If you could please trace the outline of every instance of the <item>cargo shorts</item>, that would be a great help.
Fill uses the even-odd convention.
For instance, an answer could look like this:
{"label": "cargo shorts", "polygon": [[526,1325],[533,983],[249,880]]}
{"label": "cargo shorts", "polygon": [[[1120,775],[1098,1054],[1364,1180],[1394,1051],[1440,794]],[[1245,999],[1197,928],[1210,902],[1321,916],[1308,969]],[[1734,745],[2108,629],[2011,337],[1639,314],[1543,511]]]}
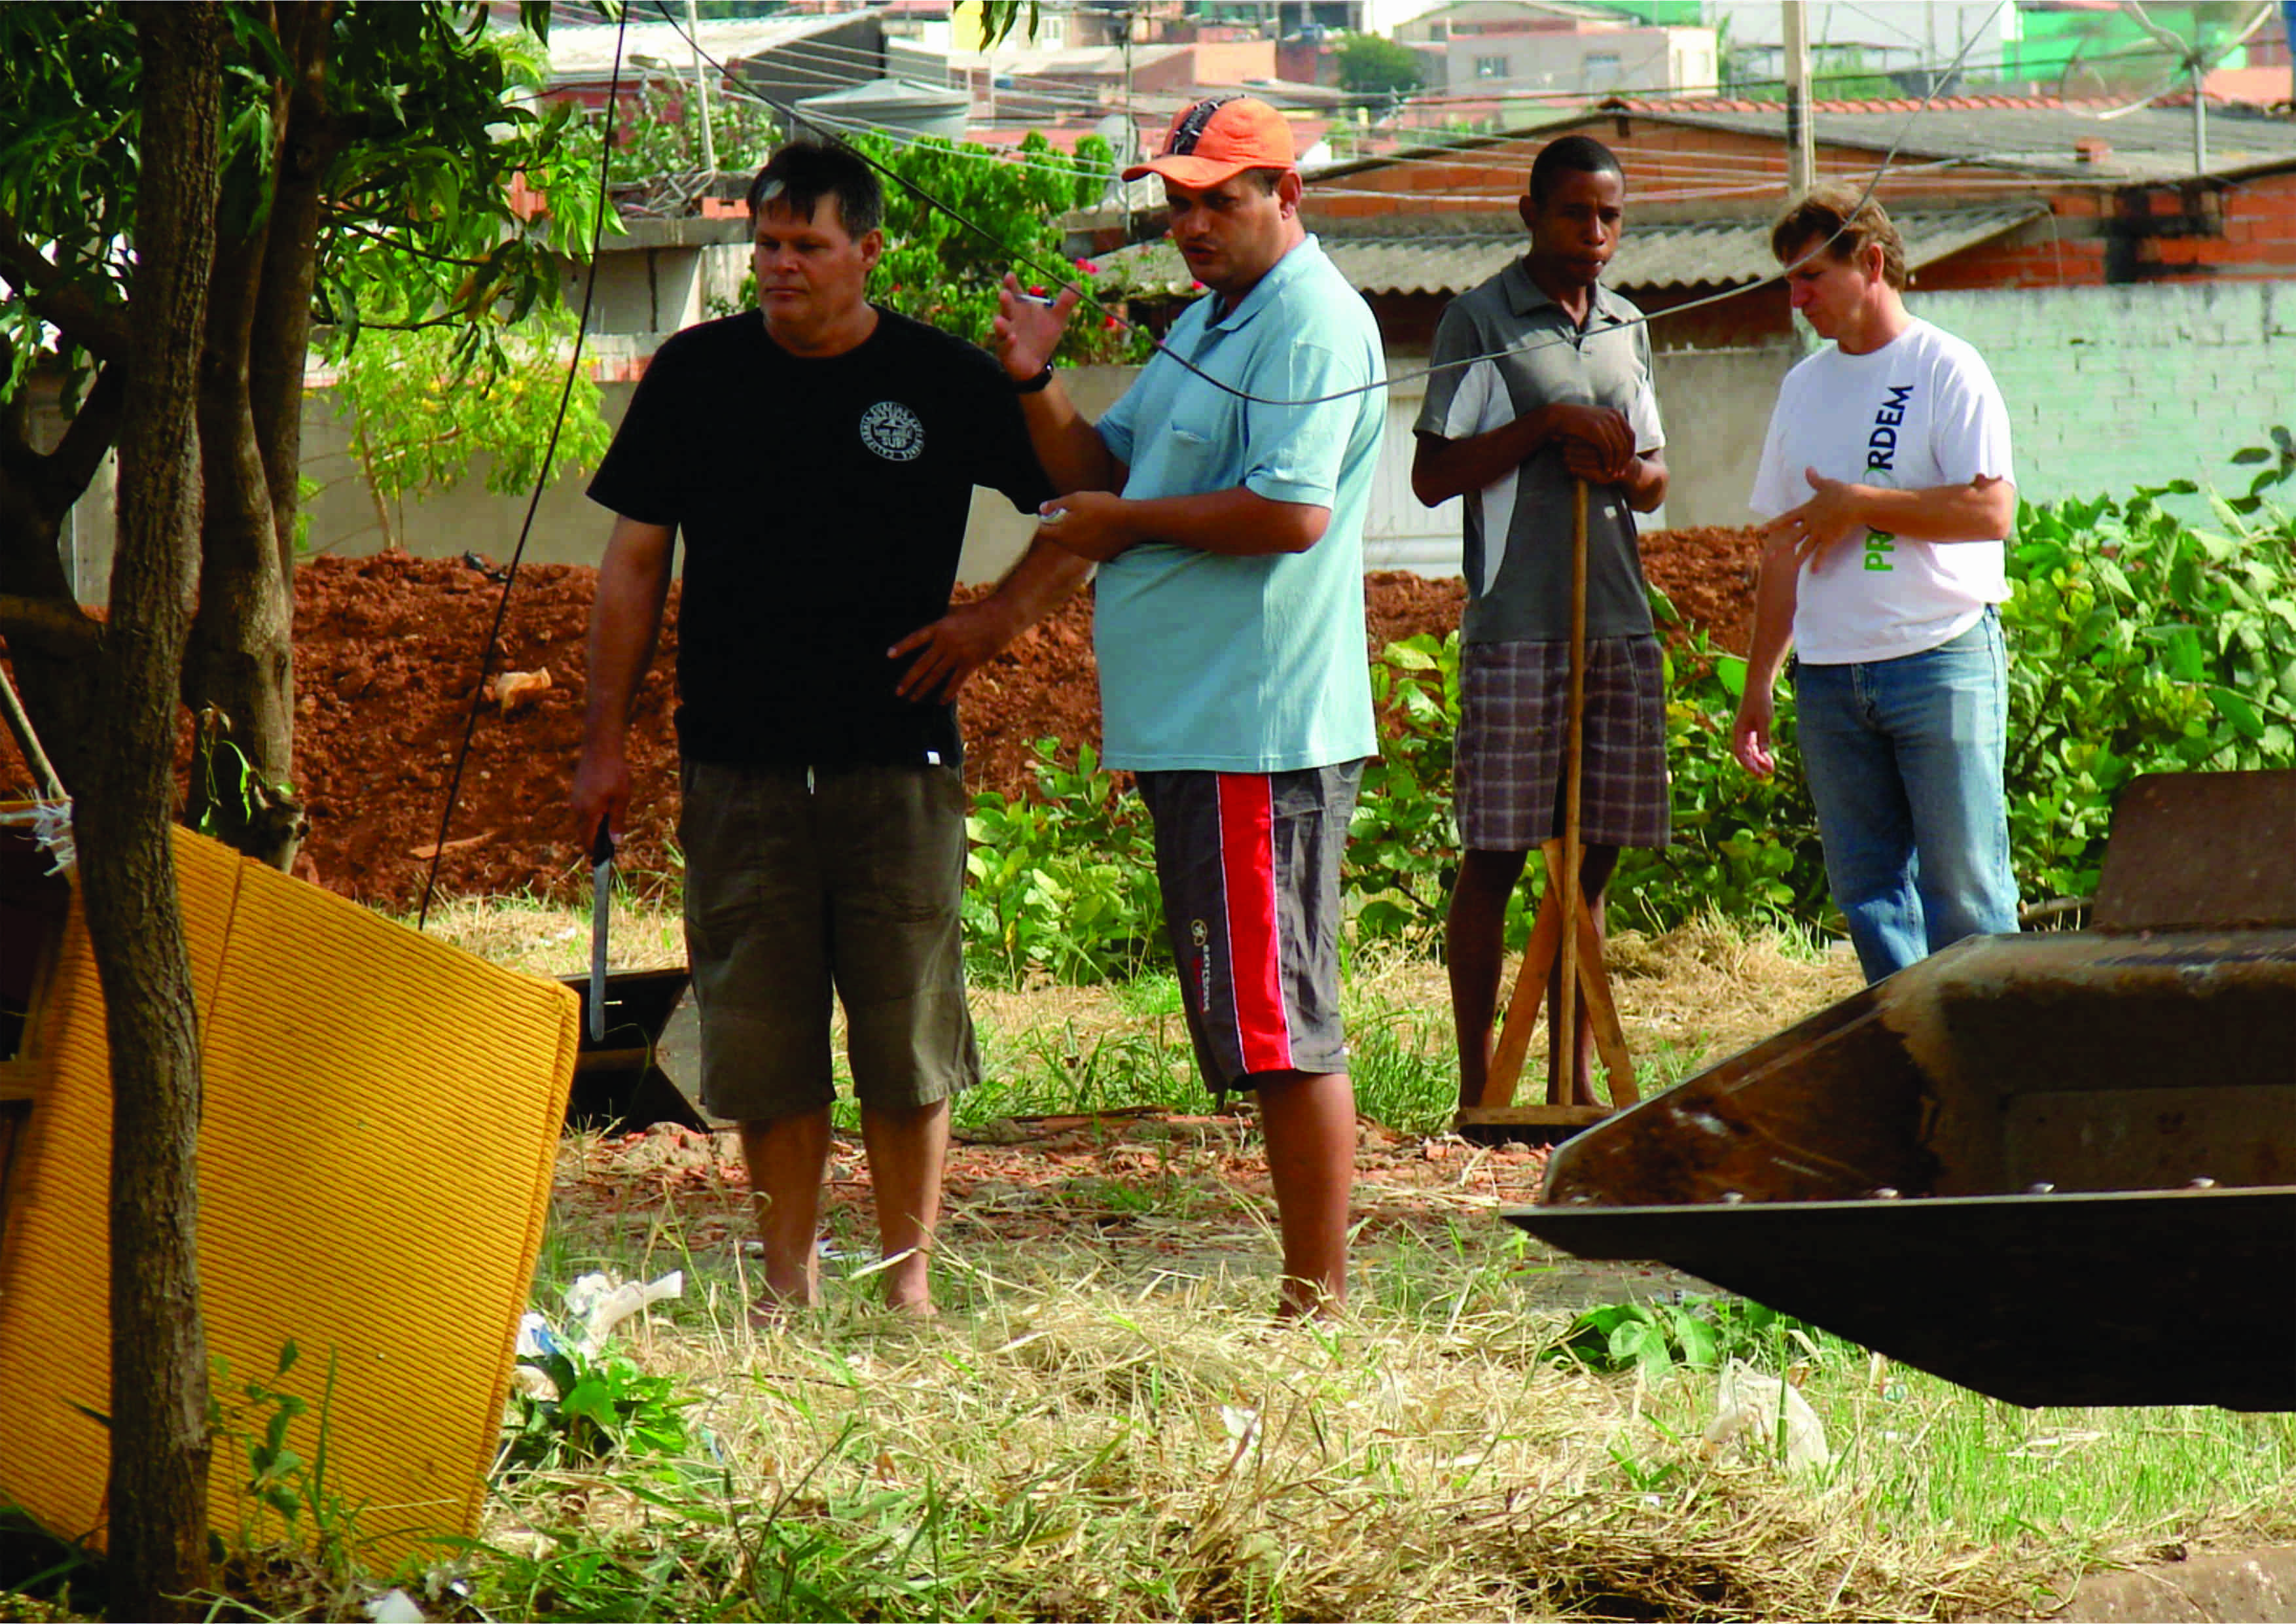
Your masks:
{"label": "cargo shorts", "polygon": [[965,869],[967,800],[959,768],[937,766],[789,766],[684,761],[679,836],[685,860],[685,927],[701,1029],[703,1105],[718,1116],[758,1123],[818,1110],[832,1102],[832,992],[846,1011],[848,1057],[857,1098],[870,1108],[908,1112],[947,1098],[977,1082],[981,1070],[964,983],[960,904]]}

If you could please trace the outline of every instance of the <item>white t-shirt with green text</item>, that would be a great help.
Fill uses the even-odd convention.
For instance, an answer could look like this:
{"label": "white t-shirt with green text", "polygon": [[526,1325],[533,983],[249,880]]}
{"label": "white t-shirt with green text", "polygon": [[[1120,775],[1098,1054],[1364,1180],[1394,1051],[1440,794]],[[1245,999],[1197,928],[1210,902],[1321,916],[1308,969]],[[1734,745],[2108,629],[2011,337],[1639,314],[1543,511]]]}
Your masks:
{"label": "white t-shirt with green text", "polygon": [[[1903,489],[1965,485],[1980,477],[2013,482],[2008,412],[1987,365],[1972,345],[1916,317],[1891,343],[1867,354],[1850,356],[1829,345],[1799,363],[1784,380],[1770,423],[1750,505],[1766,520],[1810,498],[1806,468],[1834,479]],[[2002,537],[1931,542],[1867,532],[1841,541],[1800,574],[1792,637],[1800,658],[1810,664],[1852,664],[1901,657],[1938,647],[1967,631],[1988,606],[2008,597]]]}

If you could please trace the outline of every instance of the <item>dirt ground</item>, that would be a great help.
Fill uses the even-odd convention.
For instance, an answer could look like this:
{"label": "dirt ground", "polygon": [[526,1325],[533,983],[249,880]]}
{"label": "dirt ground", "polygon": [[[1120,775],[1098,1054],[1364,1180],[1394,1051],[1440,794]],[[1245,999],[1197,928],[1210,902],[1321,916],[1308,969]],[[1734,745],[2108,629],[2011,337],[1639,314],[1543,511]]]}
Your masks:
{"label": "dirt ground", "polygon": [[[362,559],[317,558],[299,570],[296,583],[297,780],[307,796],[312,827],[299,872],[333,891],[369,904],[408,910],[420,899],[502,584],[472,563],[384,553]],[[580,739],[584,637],[595,571],[575,566],[531,566],[518,574],[493,672],[549,673],[549,685],[521,696],[510,708],[481,703],[439,869],[443,895],[529,892],[567,897],[586,885],[586,864],[563,813],[564,788]],[[961,705],[973,786],[1025,794],[1037,739],[1059,738],[1070,760],[1078,744],[1099,740],[1088,593],[1080,595],[974,675]],[[1751,612],[1754,547],[1751,532],[1708,528],[1651,533],[1643,542],[1648,575],[1692,626],[1705,627],[1720,645],[1743,649]],[[671,873],[677,796],[672,728],[677,594],[674,586],[660,650],[640,693],[629,746],[637,793],[621,865],[627,875]],[[1369,646],[1456,627],[1463,583],[1401,574],[1374,574],[1365,581]],[[11,744],[0,738],[0,794],[18,793],[30,782]]]}
{"label": "dirt ground", "polygon": [[[956,1138],[947,1172],[947,1225],[953,1243],[972,1238],[1001,1244],[1095,1240],[1132,1253],[1215,1253],[1255,1258],[1263,1251],[1259,1214],[1271,1198],[1265,1149],[1251,1114],[1191,1115],[1147,1109],[1084,1115],[1003,1120]],[[667,1205],[683,1212],[686,1242],[697,1248],[738,1243],[750,1233],[746,1180],[735,1137],[659,1124],[638,1134],[567,1138],[558,1171],[558,1191],[594,1218],[622,1212],[652,1216]],[[1447,1220],[1487,1223],[1494,1202],[1534,1200],[1549,1152],[1517,1144],[1482,1147],[1449,1137],[1402,1136],[1368,1120],[1359,1125],[1355,1212],[1368,1246],[1404,1230],[1440,1234]],[[868,1245],[873,1202],[868,1165],[857,1140],[840,1135],[832,1150],[824,1225],[840,1245]]]}

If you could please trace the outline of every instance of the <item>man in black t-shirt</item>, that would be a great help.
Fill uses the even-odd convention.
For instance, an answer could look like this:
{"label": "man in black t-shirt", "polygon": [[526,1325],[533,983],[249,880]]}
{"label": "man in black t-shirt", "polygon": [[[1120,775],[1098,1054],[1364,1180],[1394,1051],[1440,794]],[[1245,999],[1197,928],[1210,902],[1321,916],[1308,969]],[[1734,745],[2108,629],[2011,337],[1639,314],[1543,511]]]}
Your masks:
{"label": "man in black t-shirt", "polygon": [[961,755],[953,698],[972,670],[1072,591],[1087,567],[1060,550],[1038,543],[990,597],[949,608],[972,486],[995,487],[1027,511],[1052,494],[1033,453],[1012,384],[985,351],[866,302],[865,282],[882,250],[882,192],[870,167],[843,146],[798,143],[777,151],[750,190],[759,308],[676,334],[652,359],[588,494],[618,515],[602,567],[591,627],[586,730],[571,800],[586,843],[603,819],[619,832],[630,793],[624,746],[632,700],[654,649],[677,535],[685,541],[678,663],[685,928],[702,1028],[704,1105],[739,1123],[765,1250],[764,1315],[815,1302],[820,1197],[831,1141],[830,1008],[832,989],[848,1014],[848,1050],[874,1186],[889,1306],[930,1315],[927,1256],[939,1210],[952,1095],[978,1080],[979,1062],[964,998],[958,912],[966,853]]}

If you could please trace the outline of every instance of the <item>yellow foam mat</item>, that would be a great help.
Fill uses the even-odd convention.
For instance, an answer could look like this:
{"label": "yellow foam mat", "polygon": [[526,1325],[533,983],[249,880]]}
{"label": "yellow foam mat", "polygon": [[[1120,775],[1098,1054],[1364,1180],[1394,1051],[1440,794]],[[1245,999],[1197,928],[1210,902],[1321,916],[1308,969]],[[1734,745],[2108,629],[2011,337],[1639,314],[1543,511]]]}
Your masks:
{"label": "yellow foam mat", "polygon": [[[540,1244],[560,1125],[577,1046],[578,999],[560,984],[507,973],[179,830],[176,854],[200,1014],[205,1092],[200,1155],[200,1264],[209,1347],[241,1377],[268,1375],[291,1338],[303,1359],[278,1386],[311,1405],[289,1440],[312,1460],[330,1355],[337,1373],[327,1419],[330,1488],[358,1512],[370,1563],[388,1568],[428,1534],[473,1532],[496,1436],[515,1332]],[[73,1407],[108,1411],[107,1207],[110,1097],[102,998],[76,905],[30,1052],[39,1080],[0,1238],[0,1493],[64,1533],[101,1532],[106,1457],[104,1432]],[[211,1487],[213,1521],[228,1532],[242,1517],[245,1454],[218,1443]]]}

